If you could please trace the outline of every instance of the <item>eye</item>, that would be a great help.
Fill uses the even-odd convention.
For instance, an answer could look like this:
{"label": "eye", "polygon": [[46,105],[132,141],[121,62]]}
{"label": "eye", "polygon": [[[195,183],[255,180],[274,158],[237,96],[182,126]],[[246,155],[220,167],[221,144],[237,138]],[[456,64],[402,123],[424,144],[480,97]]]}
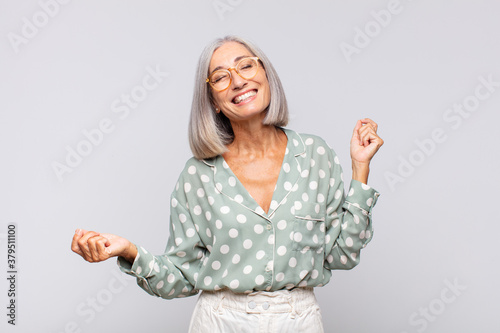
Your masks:
{"label": "eye", "polygon": [[217,71],[213,73],[211,77],[211,82],[213,83],[217,83],[223,80],[228,78],[229,76],[226,72],[220,71],[221,72]]}

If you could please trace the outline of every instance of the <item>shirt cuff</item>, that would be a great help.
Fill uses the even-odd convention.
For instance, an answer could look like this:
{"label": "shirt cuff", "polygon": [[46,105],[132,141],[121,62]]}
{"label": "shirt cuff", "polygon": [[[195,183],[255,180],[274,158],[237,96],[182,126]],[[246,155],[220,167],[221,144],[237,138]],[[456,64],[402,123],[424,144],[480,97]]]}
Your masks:
{"label": "shirt cuff", "polygon": [[367,215],[371,215],[371,212],[377,201],[380,193],[368,185],[360,182],[356,180],[352,179],[350,185],[349,191],[346,198],[346,202],[363,210]]}
{"label": "shirt cuff", "polygon": [[137,249],[137,255],[135,258],[133,263],[131,263],[122,257],[117,257],[117,264],[122,272],[134,276],[141,278],[148,278],[153,270],[155,264],[157,265],[154,260],[154,256],[142,247],[136,245]]}

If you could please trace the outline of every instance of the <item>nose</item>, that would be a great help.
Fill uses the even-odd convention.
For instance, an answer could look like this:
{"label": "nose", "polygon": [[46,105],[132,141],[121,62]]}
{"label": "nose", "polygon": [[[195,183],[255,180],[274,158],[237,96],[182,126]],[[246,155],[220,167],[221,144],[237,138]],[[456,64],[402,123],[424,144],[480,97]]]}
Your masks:
{"label": "nose", "polygon": [[246,85],[247,84],[247,80],[243,79],[236,71],[235,69],[231,69],[231,75],[232,81],[231,83],[232,89],[240,89]]}

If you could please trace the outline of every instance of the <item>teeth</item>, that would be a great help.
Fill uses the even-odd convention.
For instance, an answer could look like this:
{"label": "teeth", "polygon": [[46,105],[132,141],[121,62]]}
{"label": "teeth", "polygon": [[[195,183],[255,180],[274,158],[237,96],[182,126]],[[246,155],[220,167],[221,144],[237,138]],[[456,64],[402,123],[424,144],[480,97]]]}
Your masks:
{"label": "teeth", "polygon": [[238,104],[250,97],[251,97],[256,95],[256,91],[250,91],[242,95],[236,97],[235,99],[235,103]]}

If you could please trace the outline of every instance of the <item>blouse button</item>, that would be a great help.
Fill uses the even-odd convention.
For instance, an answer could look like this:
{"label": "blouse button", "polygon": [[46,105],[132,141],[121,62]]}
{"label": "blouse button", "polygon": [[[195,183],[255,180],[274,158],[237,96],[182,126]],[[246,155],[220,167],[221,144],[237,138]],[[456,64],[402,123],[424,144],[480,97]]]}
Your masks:
{"label": "blouse button", "polygon": [[268,302],[264,302],[262,305],[262,308],[265,310],[269,309],[270,306]]}
{"label": "blouse button", "polygon": [[272,228],[271,224],[268,224],[266,227],[267,230],[271,230]]}
{"label": "blouse button", "polygon": [[248,304],[248,306],[250,309],[254,309],[256,307],[256,303],[254,301],[250,301]]}

